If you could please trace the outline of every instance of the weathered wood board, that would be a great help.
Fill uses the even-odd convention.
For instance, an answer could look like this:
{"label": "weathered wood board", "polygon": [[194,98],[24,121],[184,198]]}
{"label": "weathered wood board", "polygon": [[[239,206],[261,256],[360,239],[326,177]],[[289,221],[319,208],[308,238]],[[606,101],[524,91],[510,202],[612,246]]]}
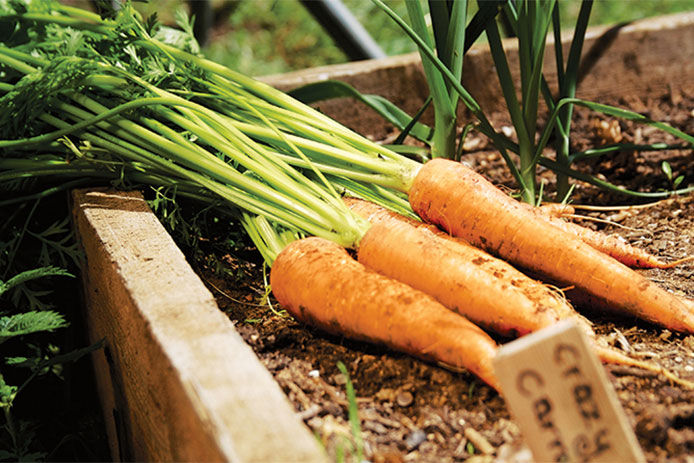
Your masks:
{"label": "weathered wood board", "polygon": [[600,362],[581,328],[572,321],[566,320],[555,325],[525,336],[501,347],[495,359],[495,367],[506,401],[536,459],[540,461],[605,462],[625,461],[644,463],[645,458],[627,418]]}
{"label": "weathered wood board", "polygon": [[99,391],[105,415],[112,456],[115,461],[213,461],[258,462],[284,461],[323,462],[327,457],[292,409],[282,390],[237,333],[230,321],[218,308],[213,298],[139,194],[118,192],[78,190],[73,193],[75,223],[86,257],[83,273],[86,301],[86,315],[91,341],[106,338],[105,348],[93,354]]}

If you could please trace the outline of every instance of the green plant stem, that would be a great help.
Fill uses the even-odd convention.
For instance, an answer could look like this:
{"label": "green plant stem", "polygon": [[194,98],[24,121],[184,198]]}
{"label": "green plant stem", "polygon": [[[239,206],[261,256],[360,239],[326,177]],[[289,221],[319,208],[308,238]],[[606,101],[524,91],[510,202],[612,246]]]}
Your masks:
{"label": "green plant stem", "polygon": [[20,247],[19,247],[24,237],[26,236],[29,225],[34,216],[40,202],[41,198],[39,198],[34,201],[30,211],[27,215],[26,219],[23,224],[19,237],[14,243],[7,256],[6,261],[6,265],[2,272],[2,280],[5,280],[7,277],[7,273],[12,266],[15,258]]}
{"label": "green plant stem", "polygon": [[557,121],[562,107],[566,105],[578,105],[608,115],[652,126],[694,145],[694,137],[676,128],[664,123],[653,120],[635,112],[616,107],[587,101],[575,98],[564,98],[557,103],[554,110],[549,117],[547,124],[541,136],[534,159],[538,161],[542,154],[541,151],[546,144]]}
{"label": "green plant stem", "polygon": [[[205,143],[246,168],[255,175],[244,175],[216,156],[189,142],[169,128],[151,118],[143,118],[146,124],[158,130],[152,131],[138,123],[120,116],[127,107],[114,110],[81,93],[70,93],[71,98],[87,110],[65,103],[57,103],[57,108],[67,114],[76,123],[70,124],[50,114],[41,114],[40,119],[57,127],[57,131],[39,138],[11,142],[7,144],[41,143],[55,137],[90,129],[79,136],[95,145],[103,147],[133,162],[162,169],[179,178],[186,178],[207,188],[226,199],[249,208],[255,214],[266,214],[273,219],[288,226],[299,226],[309,233],[325,237],[348,247],[353,247],[369,226],[365,221],[353,215],[339,199],[300,176],[282,160],[271,156],[217,113],[150,85],[122,70],[111,69],[122,77],[99,76],[90,78],[90,84],[99,87],[109,80],[107,90],[116,94],[123,93],[113,86],[122,85],[123,77],[156,94],[156,103],[149,106],[150,110],[195,135]],[[28,73],[37,70],[10,56],[7,60],[17,69]],[[165,159],[155,153],[163,151],[172,159]],[[252,114],[255,110],[244,101],[240,101]],[[255,112],[266,124],[271,124],[262,114]],[[261,177],[268,185],[258,181],[255,176]],[[105,72],[110,70],[109,66],[101,66]],[[333,187],[324,182],[328,189]]]}
{"label": "green plant stem", "polygon": [[673,150],[684,150],[694,148],[689,144],[671,144],[663,143],[643,144],[621,143],[594,148],[591,148],[583,151],[570,154],[569,159],[569,165],[580,160],[599,157],[608,154],[623,151],[650,151]]}
{"label": "green plant stem", "polygon": [[688,194],[694,192],[694,186],[670,191],[654,192],[642,192],[631,190],[617,186],[613,184],[586,173],[572,169],[562,164],[550,159],[542,157],[539,162],[544,166],[585,182],[593,185],[610,192],[622,194],[622,195],[643,198],[663,198],[678,195]]}
{"label": "green plant stem", "polygon": [[12,441],[13,449],[16,452],[18,448],[17,432],[12,415],[11,409],[12,405],[12,400],[8,403],[2,403],[3,413],[5,418],[7,431]]}
{"label": "green plant stem", "polygon": [[521,195],[523,200],[531,204],[535,204],[535,169],[532,160],[534,152],[533,140],[534,132],[529,134],[522,106],[516,95],[516,91],[508,64],[508,60],[505,53],[498,28],[497,23],[490,23],[487,27],[487,36],[489,41],[491,54],[497,70],[497,74],[510,116],[518,138],[518,149],[519,161],[518,178],[522,179]]}
{"label": "green plant stem", "polygon": [[[272,217],[275,221],[291,226],[298,224],[303,227],[311,233],[330,239],[348,247],[353,245],[349,233],[346,237],[334,232],[326,232],[325,228],[294,212],[293,204],[284,207],[270,206],[270,204],[280,204],[285,200],[272,190],[264,189],[252,182],[250,177],[239,174],[234,176],[235,184],[244,190],[216,182],[196,172],[180,167],[173,163],[143,149],[116,138],[109,142],[105,137],[109,134],[103,134],[99,136],[91,134],[83,134],[82,138],[96,145],[104,147],[129,159],[160,169],[175,177],[187,179],[204,187],[224,199],[247,209],[256,214],[266,214]],[[44,115],[46,121],[57,127],[68,127],[69,124],[52,116]],[[256,196],[249,196],[243,191],[253,191]]]}
{"label": "green plant stem", "polygon": [[125,112],[130,110],[152,105],[157,105],[171,103],[170,99],[158,97],[152,97],[131,101],[107,110],[93,117],[64,129],[23,139],[9,140],[0,140],[0,148],[20,148],[49,142],[70,134],[74,133]]}
{"label": "green plant stem", "polygon": [[[432,97],[435,118],[434,131],[431,141],[431,157],[451,157],[455,151],[455,127],[456,123],[455,106],[450,97],[446,82],[433,65],[423,59],[423,68]],[[407,1],[406,4],[412,28],[429,50],[435,46],[431,40],[425,20],[425,15],[418,1]],[[439,8],[434,8],[434,12],[440,11],[447,8],[443,3],[439,1]],[[445,55],[442,60],[448,60]],[[446,18],[449,13],[445,12]]]}
{"label": "green plant stem", "polygon": [[[555,4],[553,15],[553,21],[555,33],[555,40],[556,62],[559,84],[559,98],[574,98],[578,81],[578,74],[582,49],[592,7],[594,0],[583,0],[581,4],[565,69],[564,70],[561,52],[561,27],[559,15],[559,6]],[[556,135],[555,149],[558,162],[562,163],[568,167],[571,163],[570,154],[570,135],[573,105],[566,105],[559,114]],[[568,177],[560,172],[557,172],[557,198],[563,200],[569,193],[570,189]]]}

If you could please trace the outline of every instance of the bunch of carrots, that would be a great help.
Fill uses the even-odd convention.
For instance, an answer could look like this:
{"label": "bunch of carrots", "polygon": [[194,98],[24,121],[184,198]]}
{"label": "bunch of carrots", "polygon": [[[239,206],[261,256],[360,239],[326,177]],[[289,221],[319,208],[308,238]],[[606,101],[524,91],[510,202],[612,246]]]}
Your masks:
{"label": "bunch of carrots", "polygon": [[[530,278],[517,269],[528,270],[555,285],[572,286],[607,308],[678,331],[694,333],[694,302],[668,293],[627,266],[666,267],[671,266],[639,250],[565,222],[555,216],[512,199],[475,172],[456,162],[438,158],[422,165],[367,140],[281,92],[204,59],[146,21],[126,6],[113,21],[75,8],[53,4],[53,10],[14,12],[0,17],[18,32],[0,47],[0,112],[14,118],[23,110],[31,114],[27,137],[0,140],[0,182],[39,177],[70,179],[66,186],[86,179],[176,188],[177,193],[217,206],[238,218],[271,266],[271,288],[278,301],[297,318],[337,334],[384,345],[455,369],[466,368],[494,388],[499,386],[491,364],[498,346],[485,329],[506,336],[524,335],[565,319],[574,319],[594,341],[596,350],[603,360],[654,369],[686,386],[693,386],[670,373],[600,345],[589,323],[552,287]],[[44,34],[67,37],[66,45],[51,46]],[[60,86],[47,83],[49,73],[60,73]]]}

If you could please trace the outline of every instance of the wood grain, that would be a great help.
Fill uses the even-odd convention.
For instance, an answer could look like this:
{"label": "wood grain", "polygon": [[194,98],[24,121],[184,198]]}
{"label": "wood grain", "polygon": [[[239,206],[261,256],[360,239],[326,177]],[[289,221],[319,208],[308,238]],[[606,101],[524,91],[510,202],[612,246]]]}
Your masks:
{"label": "wood grain", "polygon": [[634,433],[601,364],[591,348],[581,328],[570,321],[564,321],[509,343],[500,349],[495,360],[495,369],[509,408],[520,427],[526,441],[537,461],[604,462],[645,462],[645,458],[638,444]]}
{"label": "wood grain", "polygon": [[281,389],[236,332],[228,318],[219,310],[212,296],[186,262],[184,257],[138,193],[79,190],[73,193],[73,215],[86,258],[83,274],[87,306],[86,312],[91,341],[106,338],[106,348],[94,354],[98,385],[106,419],[113,460],[129,461],[214,461],[259,462],[285,461],[322,462],[327,459],[313,437],[295,414]]}

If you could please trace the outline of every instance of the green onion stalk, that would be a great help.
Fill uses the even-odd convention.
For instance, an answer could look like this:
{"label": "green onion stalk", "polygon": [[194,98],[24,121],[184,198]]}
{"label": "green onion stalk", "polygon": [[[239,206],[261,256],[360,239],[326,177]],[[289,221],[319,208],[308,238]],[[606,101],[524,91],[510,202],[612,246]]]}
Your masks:
{"label": "green onion stalk", "polygon": [[507,9],[512,10],[516,17],[520,71],[520,102],[516,95],[516,90],[501,39],[497,23],[489,23],[486,30],[492,56],[505,100],[518,140],[519,174],[522,180],[523,189],[521,193],[524,201],[534,204],[538,201],[536,178],[537,160],[533,159],[538,146],[535,141],[537,123],[539,96],[540,94],[546,37],[551,20],[551,12],[554,8],[555,0],[521,1],[517,7],[511,2],[507,3]]}
{"label": "green onion stalk", "polygon": [[[423,57],[423,63],[429,63],[478,119],[477,130],[488,136],[498,148],[521,188],[521,199],[534,204],[541,200],[535,185],[535,172],[538,164],[563,174],[617,193],[646,198],[658,198],[694,191],[694,186],[671,191],[645,192],[628,190],[572,168],[571,164],[586,154],[580,153],[568,155],[566,162],[545,157],[543,153],[555,128],[569,127],[571,112],[566,109],[577,105],[610,115],[656,127],[684,141],[683,148],[692,148],[693,137],[667,124],[651,120],[631,111],[566,96],[556,99],[544,129],[537,136],[537,116],[540,94],[546,86],[541,72],[544,53],[544,42],[556,4],[552,2],[538,5],[526,5],[514,13],[525,22],[523,54],[526,58],[522,74],[527,82],[522,88],[523,104],[516,100],[512,81],[501,41],[489,40],[497,45],[497,60],[502,69],[500,79],[506,83],[505,93],[511,103],[518,127],[517,132],[523,135],[517,142],[496,131],[480,106],[461,84],[456,76],[421,36],[379,0],[372,0],[395,19],[418,46]],[[382,147],[376,163],[358,164],[360,160],[377,148],[341,151],[342,145],[336,147],[332,137],[327,133],[305,142],[297,140],[316,167],[323,170],[334,169],[336,174],[367,186],[376,185],[407,194],[419,167],[403,155],[385,154]],[[264,87],[264,94],[277,93],[272,102],[294,112],[305,111],[307,115],[324,116],[269,87]],[[278,136],[267,129],[254,125],[239,125],[248,135],[282,149],[284,143]],[[294,166],[303,167],[302,161],[286,159]],[[510,153],[517,153],[521,163],[517,164]],[[293,127],[283,126],[287,133],[295,134]],[[335,123],[331,121],[325,125],[332,130]],[[488,31],[497,28],[485,22]],[[542,33],[537,32],[536,24],[540,22]],[[362,177],[367,174],[376,174],[369,179]],[[422,141],[431,142],[432,136]],[[564,92],[573,96],[573,90]],[[570,71],[576,65],[569,65]]]}
{"label": "green onion stalk", "polygon": [[[563,98],[575,98],[579,75],[579,67],[584,40],[593,3],[593,0],[583,0],[581,5],[574,29],[568,56],[565,64],[563,55],[559,5],[555,3],[552,15],[552,21],[555,45],[555,63],[557,71],[558,85],[558,96],[553,98],[544,78],[542,88],[545,101],[550,109],[554,109],[557,101]],[[572,162],[571,155],[570,136],[573,105],[566,105],[558,114],[558,121],[555,127],[555,143],[556,161],[564,167],[569,167]],[[569,183],[569,176],[561,172],[557,172],[557,198],[561,201],[567,200],[571,190]]]}

